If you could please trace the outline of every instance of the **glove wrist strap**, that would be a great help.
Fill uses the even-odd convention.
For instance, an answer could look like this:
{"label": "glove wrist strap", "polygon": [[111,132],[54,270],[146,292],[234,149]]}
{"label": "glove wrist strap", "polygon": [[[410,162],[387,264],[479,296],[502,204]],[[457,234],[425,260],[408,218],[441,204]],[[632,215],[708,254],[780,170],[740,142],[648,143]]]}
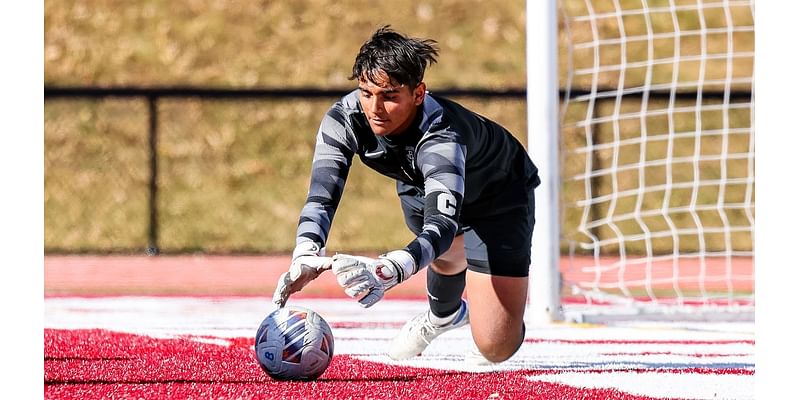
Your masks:
{"label": "glove wrist strap", "polygon": [[409,252],[402,250],[395,250],[379,257],[381,259],[389,261],[396,267],[398,274],[398,283],[403,282],[417,272],[416,262]]}
{"label": "glove wrist strap", "polygon": [[320,246],[316,243],[312,241],[305,241],[296,245],[293,252],[292,256],[292,260],[294,260],[301,256],[324,256],[325,252],[325,248]]}

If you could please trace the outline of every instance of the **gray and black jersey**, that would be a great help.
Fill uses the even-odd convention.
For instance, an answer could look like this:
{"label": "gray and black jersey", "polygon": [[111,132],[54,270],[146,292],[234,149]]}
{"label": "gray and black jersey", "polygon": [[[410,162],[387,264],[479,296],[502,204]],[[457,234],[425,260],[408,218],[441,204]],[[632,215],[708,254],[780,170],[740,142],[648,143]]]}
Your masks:
{"label": "gray and black jersey", "polygon": [[502,126],[465,108],[453,101],[428,93],[418,109],[414,122],[406,132],[384,136],[374,136],[358,99],[358,90],[354,90],[333,105],[322,120],[317,136],[308,198],[301,212],[297,235],[297,244],[310,240],[324,246],[327,240],[332,220],[342,195],[354,154],[358,155],[364,164],[384,175],[396,179],[400,196],[415,192],[424,198],[424,221],[421,231],[405,249],[413,256],[419,267],[427,266],[449,248],[461,225],[469,225],[471,220],[482,219],[527,205],[527,191],[539,184],[538,173],[522,145]]}

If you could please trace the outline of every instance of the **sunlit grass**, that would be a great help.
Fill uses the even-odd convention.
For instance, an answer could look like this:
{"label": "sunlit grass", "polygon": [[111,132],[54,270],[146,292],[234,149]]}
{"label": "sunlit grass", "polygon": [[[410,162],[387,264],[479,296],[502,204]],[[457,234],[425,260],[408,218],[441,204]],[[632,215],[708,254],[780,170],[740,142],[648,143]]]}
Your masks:
{"label": "sunlit grass", "polygon": [[[352,60],[361,43],[378,27],[387,23],[413,36],[437,39],[441,48],[440,60],[425,76],[430,90],[448,87],[515,88],[525,87],[525,1],[493,2],[470,0],[399,2],[301,0],[288,2],[169,1],[155,0],[132,2],[72,0],[45,2],[45,85],[112,86],[186,85],[208,87],[302,87],[347,88]],[[270,101],[211,101],[172,99],[159,101],[158,183],[159,243],[164,252],[288,252],[293,246],[298,214],[306,194],[315,133],[324,112],[334,99]],[[45,249],[51,251],[140,251],[147,246],[149,156],[147,152],[147,106],[142,100],[48,100],[45,104]],[[373,173],[356,161],[328,245],[333,250],[386,250],[402,246],[412,238],[404,225],[392,180]],[[640,42],[604,46],[597,61],[591,48],[572,52],[573,69],[587,68],[597,62],[603,66],[639,61],[650,50],[657,59],[728,51],[728,35],[714,34],[701,43],[697,35],[687,34],[677,38],[658,39],[651,50]],[[642,35],[675,31],[674,21],[669,14],[656,14],[649,21],[629,15],[620,21],[606,17],[594,21],[600,39]],[[525,100],[456,99],[481,114],[500,122],[526,145]],[[726,77],[726,58],[706,63],[702,77],[699,62],[661,63],[650,72],[651,83],[714,81]],[[709,28],[752,24],[747,7],[734,7],[728,16],[717,7],[705,8],[701,21]],[[566,40],[592,42],[592,27],[586,22],[569,22],[569,36],[564,29],[569,18],[560,20],[561,83],[566,81]],[[568,150],[585,144],[586,128],[565,125],[561,144]],[[752,75],[752,57],[733,58],[731,79]],[[681,11],[678,28],[688,33],[701,27],[699,13]],[[736,31],[732,37],[736,52],[753,51],[753,33]],[[624,74],[626,88],[641,85],[648,76],[645,68],[631,68]],[[583,198],[584,186],[567,180],[561,189],[566,202]],[[561,176],[579,174],[585,160],[566,155]],[[623,76],[612,71],[599,74],[595,83],[602,88],[615,87]],[[586,1],[562,1],[562,18],[581,14]],[[749,109],[730,113],[730,128],[751,125]],[[677,115],[672,122],[678,131],[694,130],[695,115]],[[696,150],[694,141],[676,140],[672,156],[690,155]],[[644,121],[650,136],[666,130],[667,120],[655,117]],[[591,128],[598,139],[610,140],[615,127],[600,122]],[[575,227],[581,215],[572,207],[564,210],[565,232]],[[624,135],[640,135],[641,121],[631,120],[617,126]],[[570,77],[575,89],[591,88],[594,76],[577,74]],[[703,129],[718,129],[720,116],[710,112],[701,114]],[[648,183],[664,182],[667,172],[656,167],[643,175]],[[749,138],[738,134],[727,143],[735,151],[746,151]],[[665,145],[654,144],[644,157],[648,160],[667,157]],[[616,183],[627,188],[641,179],[638,173],[616,176]],[[694,179],[694,169],[676,168],[671,175],[676,180]],[[579,104],[565,110],[568,124],[585,113]],[[753,245],[748,234],[732,237],[737,249]],[[598,193],[607,193],[612,182],[610,176],[595,181]],[[598,113],[614,114],[613,100],[597,103]],[[723,196],[741,202],[742,187],[731,187]],[[621,221],[620,226],[625,232],[641,230],[641,222]],[[703,192],[699,201],[716,202],[720,190]],[[650,208],[662,205],[657,193],[641,200]],[[622,212],[639,198],[620,199],[615,212]],[[730,163],[727,176],[742,176],[742,164]],[[607,12],[615,2],[595,2],[595,12]],[[721,174],[720,165],[703,165],[703,174]],[[607,165],[612,154],[607,151],[598,154],[600,165]],[[672,241],[656,241],[659,252],[671,249]],[[726,217],[738,224],[746,217],[735,211]],[[678,224],[688,225],[692,215],[674,216]],[[622,9],[635,8],[640,1],[620,1]],[[662,227],[665,221],[651,218],[645,226]],[[675,191],[673,202],[686,201],[686,193]],[[606,238],[614,233],[602,227],[594,233]],[[637,163],[640,153],[635,150],[625,162]],[[711,139],[702,144],[704,149],[721,146]],[[638,103],[625,101],[623,108],[633,111]],[[651,7],[669,5],[667,1],[651,1]],[[749,85],[735,84],[730,89],[749,90]],[[597,207],[596,213],[608,212],[608,204]],[[709,84],[704,90],[720,90],[719,84]],[[689,238],[681,246],[698,247]],[[627,250],[642,252],[640,243]]]}

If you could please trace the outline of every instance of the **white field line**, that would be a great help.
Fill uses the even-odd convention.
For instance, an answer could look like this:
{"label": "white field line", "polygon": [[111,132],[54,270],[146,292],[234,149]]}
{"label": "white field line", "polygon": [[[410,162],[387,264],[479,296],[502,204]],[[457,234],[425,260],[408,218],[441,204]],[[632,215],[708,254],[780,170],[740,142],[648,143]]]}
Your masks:
{"label": "white field line", "polygon": [[706,374],[692,373],[628,372],[590,373],[572,372],[564,373],[533,376],[527,378],[532,381],[537,381],[559,383],[575,387],[590,388],[614,388],[627,393],[645,396],[690,399],[751,399],[755,398],[754,388],[755,384],[755,375],[716,375],[711,378]]}

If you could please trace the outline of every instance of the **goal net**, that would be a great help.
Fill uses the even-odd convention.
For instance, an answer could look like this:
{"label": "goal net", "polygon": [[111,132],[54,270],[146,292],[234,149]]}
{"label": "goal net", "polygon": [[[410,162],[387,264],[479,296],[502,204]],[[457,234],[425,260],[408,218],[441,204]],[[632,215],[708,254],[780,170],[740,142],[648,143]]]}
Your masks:
{"label": "goal net", "polygon": [[594,316],[643,318],[652,315],[708,318],[717,314],[752,319],[754,304],[754,207],[755,203],[753,105],[754,30],[753,1],[609,0],[562,0],[558,2],[560,109],[560,250],[565,257],[561,260],[561,301],[567,319],[586,320]]}

